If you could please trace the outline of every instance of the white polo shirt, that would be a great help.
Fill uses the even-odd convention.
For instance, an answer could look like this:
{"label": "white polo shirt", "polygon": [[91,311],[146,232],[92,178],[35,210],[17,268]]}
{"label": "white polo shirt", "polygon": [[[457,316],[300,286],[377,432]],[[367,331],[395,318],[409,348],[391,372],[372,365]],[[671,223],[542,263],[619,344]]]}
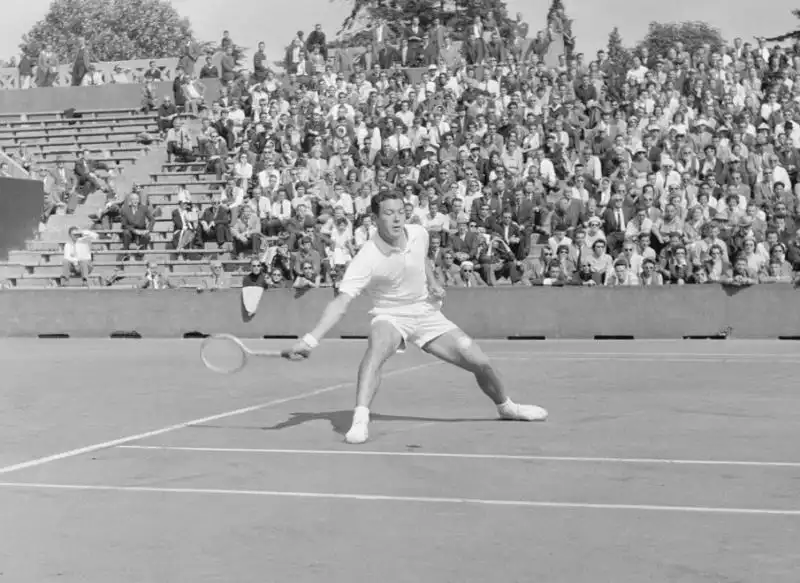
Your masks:
{"label": "white polo shirt", "polygon": [[372,298],[374,307],[372,314],[391,313],[412,313],[429,311],[432,305],[427,301],[429,295],[427,283],[425,260],[428,252],[429,238],[427,230],[419,225],[406,224],[405,228],[407,236],[407,243],[404,249],[392,247],[383,240],[377,232],[364,245],[349,265],[339,286],[340,292],[355,298],[364,290]]}

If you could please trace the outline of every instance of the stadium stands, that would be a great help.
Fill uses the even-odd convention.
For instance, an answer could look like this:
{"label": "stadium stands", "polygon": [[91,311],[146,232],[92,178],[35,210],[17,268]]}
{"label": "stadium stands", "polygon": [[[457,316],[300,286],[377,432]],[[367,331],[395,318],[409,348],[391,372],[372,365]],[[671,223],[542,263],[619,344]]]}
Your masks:
{"label": "stadium stands", "polygon": [[[241,74],[202,96],[203,84],[176,69],[173,103],[155,103],[156,110],[144,115],[135,108],[82,110],[79,117],[53,112],[0,114],[0,146],[38,179],[86,149],[97,176],[80,182],[91,191],[58,207],[26,249],[14,252],[0,271],[8,286],[54,286],[62,280],[61,252],[71,226],[95,230],[93,284],[127,286],[153,261],[181,284],[191,285],[219,259],[228,273],[240,271],[254,248],[267,270],[280,270],[288,282],[299,275],[284,250],[298,254],[304,235],[309,236],[317,283],[331,283],[372,231],[366,220],[368,197],[386,188],[402,190],[408,203],[408,220],[425,225],[436,236],[431,258],[444,285],[650,285],[721,282],[739,285],[793,281],[800,262],[798,175],[800,85],[791,60],[800,50],[739,43],[714,52],[701,47],[690,53],[679,43],[661,55],[639,54],[623,62],[610,60],[602,51],[591,62],[574,53],[567,19],[556,10],[547,29],[534,37],[521,20],[501,28],[490,18],[457,35],[464,41],[450,44],[448,30],[405,29],[393,43],[378,41],[357,51],[330,52],[326,61],[309,39],[295,38],[287,51],[284,75],[268,79],[257,53],[252,75]],[[138,227],[118,223],[126,208],[140,213]],[[110,86],[80,90],[118,91]],[[149,231],[142,248],[135,244]],[[74,277],[66,285],[86,283]]]}

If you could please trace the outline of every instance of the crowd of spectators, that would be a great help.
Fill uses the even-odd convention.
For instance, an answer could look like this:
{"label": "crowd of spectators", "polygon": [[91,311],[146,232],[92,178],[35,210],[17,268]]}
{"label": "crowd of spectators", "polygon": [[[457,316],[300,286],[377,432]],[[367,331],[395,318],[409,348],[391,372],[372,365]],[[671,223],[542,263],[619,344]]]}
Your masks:
{"label": "crowd of spectators", "polygon": [[[182,77],[195,77],[182,60],[173,94],[156,106],[171,161],[201,166],[224,182],[209,206],[198,205],[184,188],[178,191],[179,208],[173,212],[174,246],[187,252],[209,241],[256,262],[282,285],[334,283],[362,244],[375,233],[368,213],[370,198],[384,188],[403,192],[408,222],[424,225],[431,233],[431,259],[444,285],[674,285],[721,282],[737,285],[793,281],[800,266],[799,198],[800,142],[800,45],[788,48],[738,40],[716,52],[705,46],[690,54],[679,41],[662,54],[639,52],[625,71],[601,49],[592,57],[577,53],[550,59],[552,46],[568,46],[556,22],[527,42],[518,42],[527,29],[519,18],[514,37],[501,36],[490,19],[476,20],[467,41],[454,53],[448,30],[439,23],[426,30],[413,20],[400,38],[386,36],[384,23],[374,23],[374,41],[362,59],[346,61],[328,46],[321,28],[293,39],[287,51],[287,73],[278,77],[267,65],[261,46],[249,75],[231,71],[219,99],[207,104],[185,93]],[[184,110],[200,115],[200,128],[189,128],[178,114]],[[425,71],[408,71],[409,50]]]}

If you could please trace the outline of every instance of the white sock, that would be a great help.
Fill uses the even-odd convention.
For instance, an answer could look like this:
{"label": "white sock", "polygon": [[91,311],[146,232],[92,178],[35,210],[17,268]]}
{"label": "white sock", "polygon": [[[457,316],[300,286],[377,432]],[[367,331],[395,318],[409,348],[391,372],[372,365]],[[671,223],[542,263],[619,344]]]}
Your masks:
{"label": "white sock", "polygon": [[500,410],[502,410],[514,405],[514,402],[509,398],[507,398],[504,402],[496,406]]}
{"label": "white sock", "polygon": [[353,420],[353,424],[365,423],[369,423],[369,419],[370,413],[369,408],[362,406],[357,406],[354,411]]}

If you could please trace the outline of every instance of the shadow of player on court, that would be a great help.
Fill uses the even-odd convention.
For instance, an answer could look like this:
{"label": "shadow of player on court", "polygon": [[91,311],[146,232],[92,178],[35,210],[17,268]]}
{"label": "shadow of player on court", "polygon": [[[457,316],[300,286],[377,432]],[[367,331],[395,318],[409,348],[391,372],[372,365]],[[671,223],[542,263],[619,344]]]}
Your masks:
{"label": "shadow of player on court", "polygon": [[[319,412],[305,412],[291,413],[289,419],[271,427],[264,427],[265,430],[281,430],[299,426],[311,422],[323,420],[329,422],[336,433],[343,435],[347,433],[351,426],[353,414],[353,410],[343,410],[341,411]],[[408,422],[431,423],[472,423],[490,421],[486,418],[438,418],[396,415],[388,415],[377,413],[371,413],[370,418],[372,422]]]}

